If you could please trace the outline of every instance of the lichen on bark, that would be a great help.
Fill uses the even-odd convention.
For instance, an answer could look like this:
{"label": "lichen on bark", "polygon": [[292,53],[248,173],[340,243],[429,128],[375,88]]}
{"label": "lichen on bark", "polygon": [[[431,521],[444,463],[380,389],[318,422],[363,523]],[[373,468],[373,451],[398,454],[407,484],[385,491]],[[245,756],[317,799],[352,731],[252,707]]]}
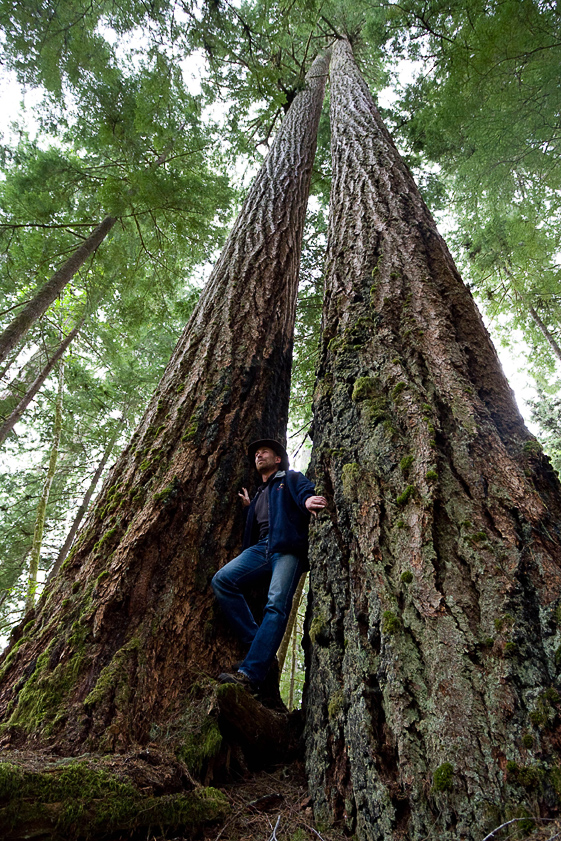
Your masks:
{"label": "lichen on bark", "polygon": [[[560,722],[556,652],[561,640],[556,614],[561,588],[561,487],[548,462],[524,426],[482,321],[439,233],[384,125],[355,63],[347,41],[334,46],[330,70],[333,179],[320,359],[314,409],[312,470],[317,490],[329,497],[330,507],[312,524],[307,656],[309,678],[305,696],[307,767],[317,817],[342,824],[361,841],[404,839],[480,839],[518,807],[529,813],[554,814],[559,799],[552,781],[559,766]],[[507,774],[508,761],[523,770]]]}

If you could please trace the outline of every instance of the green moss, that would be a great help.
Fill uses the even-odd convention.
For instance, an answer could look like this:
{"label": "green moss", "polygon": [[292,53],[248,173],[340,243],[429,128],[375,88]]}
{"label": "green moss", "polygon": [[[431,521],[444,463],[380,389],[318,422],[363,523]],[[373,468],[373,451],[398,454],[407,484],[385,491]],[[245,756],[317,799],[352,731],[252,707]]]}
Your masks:
{"label": "green moss", "polygon": [[177,394],[178,394],[184,391],[185,387],[185,383],[180,383],[176,388],[175,390]]}
{"label": "green moss", "polygon": [[561,799],[561,767],[555,766],[549,769],[549,778],[553,786],[558,797]]}
{"label": "green moss", "polygon": [[96,581],[96,586],[108,577],[109,577],[109,573],[107,570],[103,571],[97,576]]}
{"label": "green moss", "polygon": [[414,461],[414,456],[411,454],[405,456],[401,459],[399,464],[401,472],[404,474],[408,473]]}
{"label": "green moss", "polygon": [[429,414],[432,412],[432,408],[430,405],[426,403],[422,403],[420,408],[425,414]]}
{"label": "green moss", "polygon": [[146,459],[142,461],[140,465],[140,469],[141,471],[145,471],[149,466],[150,465],[150,461],[147,459]]}
{"label": "green moss", "polygon": [[529,718],[531,722],[536,728],[543,729],[552,729],[556,724],[558,720],[558,711],[557,706],[559,702],[560,698],[559,694],[553,686],[546,690],[538,697],[535,709],[529,713]]}
{"label": "green moss", "polygon": [[391,611],[388,610],[383,612],[382,619],[382,630],[384,633],[392,635],[397,633],[401,630],[402,624],[400,618]]}
{"label": "green moss", "polygon": [[532,455],[536,456],[541,454],[544,451],[541,445],[536,439],[532,439],[524,442],[522,449],[525,454]]}
{"label": "green moss", "polygon": [[8,726],[19,727],[28,732],[39,733],[56,720],[60,720],[64,712],[64,704],[79,676],[83,662],[83,651],[79,650],[67,659],[58,663],[55,668],[51,670],[50,661],[51,650],[56,643],[54,639],[48,649],[39,656],[34,670],[20,691],[16,706],[8,722]]}
{"label": "green moss", "polygon": [[24,636],[12,645],[0,670],[0,682],[5,675],[16,658],[17,653],[19,649],[28,642],[29,638],[30,637]]}
{"label": "green moss", "polygon": [[412,572],[410,570],[406,570],[401,574],[400,579],[402,583],[408,584],[412,582],[414,577]]}
{"label": "green moss", "polygon": [[336,719],[339,715],[344,709],[345,699],[343,690],[339,690],[330,697],[328,704],[328,716],[330,720]]}
{"label": "green moss", "polygon": [[436,769],[433,775],[433,779],[432,792],[444,792],[452,789],[453,784],[454,766],[449,762],[445,762]]}
{"label": "green moss", "polygon": [[405,390],[407,386],[405,382],[398,382],[392,390],[391,394],[392,400],[396,400],[399,395]]}
{"label": "green moss", "polygon": [[184,433],[182,437],[182,441],[187,442],[192,441],[197,433],[198,427],[198,422],[194,415],[192,415],[185,429]]}
{"label": "green moss", "polygon": [[413,495],[415,492],[415,487],[412,485],[408,485],[401,494],[398,495],[396,499],[396,503],[401,506],[405,505]]}
{"label": "green moss", "polygon": [[99,541],[94,545],[93,550],[95,552],[99,552],[105,543],[109,542],[117,532],[117,527],[112,527],[114,528],[109,529],[104,533]]}
{"label": "green moss", "polygon": [[154,500],[165,503],[168,502],[178,494],[181,488],[181,484],[176,476],[171,482],[163,489],[154,495]]}
{"label": "green moss", "polygon": [[508,819],[517,818],[517,827],[522,835],[526,835],[531,833],[535,827],[535,822],[527,808],[521,805],[520,805],[511,811],[507,812],[506,816]]}
{"label": "green moss", "polygon": [[522,735],[521,741],[523,746],[527,749],[531,749],[534,745],[534,738],[530,733],[526,733]]}
{"label": "green moss", "polygon": [[509,782],[515,782],[524,787],[530,789],[535,789],[540,787],[544,774],[543,770],[535,766],[518,766],[515,762],[509,761],[507,764],[507,778]]}
{"label": "green moss", "polygon": [[312,644],[315,644],[317,639],[323,636],[327,626],[327,624],[324,615],[319,614],[314,616],[310,624],[309,633],[310,640]]}
{"label": "green moss", "polygon": [[405,521],[401,518],[396,521],[396,527],[400,529],[404,528],[406,525]]}
{"label": "green moss", "polygon": [[375,396],[377,391],[376,382],[373,378],[367,376],[356,378],[353,388],[352,399],[355,402],[361,401]]}
{"label": "green moss", "polygon": [[513,760],[508,760],[506,764],[506,773],[507,781],[512,782],[516,781],[519,768],[518,764]]}
{"label": "green moss", "polygon": [[95,706],[103,701],[105,697],[113,692],[118,695],[121,702],[126,701],[128,690],[128,680],[127,667],[129,662],[140,648],[141,644],[139,638],[133,638],[115,653],[109,664],[102,669],[95,685],[83,702],[86,708]]}
{"label": "green moss", "polygon": [[518,646],[514,641],[510,641],[505,644],[504,649],[505,655],[510,656],[514,656],[518,651]]}
{"label": "green moss", "polygon": [[73,761],[61,769],[57,768],[45,773],[24,771],[7,763],[0,765],[0,787],[4,801],[0,810],[0,825],[5,828],[34,820],[47,826],[56,825],[56,837],[94,839],[120,830],[129,833],[142,827],[173,828],[181,826],[193,826],[225,816],[228,810],[227,800],[223,794],[211,788],[200,787],[192,792],[156,797],[144,795],[128,780],[102,770],[90,767],[85,762]]}
{"label": "green moss", "polygon": [[342,469],[341,478],[343,493],[346,498],[350,500],[356,500],[357,496],[357,489],[362,473],[359,463],[353,462],[344,465]]}
{"label": "green moss", "polygon": [[387,419],[388,400],[384,398],[379,398],[377,399],[367,399],[363,401],[363,410],[365,413],[367,420],[375,425]]}
{"label": "green moss", "polygon": [[438,478],[438,474],[436,470],[435,469],[431,469],[429,470],[428,470],[425,477],[427,481],[436,481]]}
{"label": "green moss", "polygon": [[186,736],[184,742],[176,751],[177,757],[186,764],[191,772],[195,774],[200,774],[206,762],[213,757],[217,755],[222,744],[222,735],[216,721],[206,714],[199,726],[193,728],[191,732]]}

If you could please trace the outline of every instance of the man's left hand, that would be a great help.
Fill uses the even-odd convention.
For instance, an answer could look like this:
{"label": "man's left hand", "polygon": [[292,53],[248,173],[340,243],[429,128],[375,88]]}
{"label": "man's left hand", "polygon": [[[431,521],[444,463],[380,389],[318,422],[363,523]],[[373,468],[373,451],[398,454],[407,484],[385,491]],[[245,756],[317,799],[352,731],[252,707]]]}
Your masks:
{"label": "man's left hand", "polygon": [[318,511],[326,507],[328,503],[325,497],[321,496],[311,496],[305,501],[305,505],[308,510],[315,516],[317,516],[317,511]]}

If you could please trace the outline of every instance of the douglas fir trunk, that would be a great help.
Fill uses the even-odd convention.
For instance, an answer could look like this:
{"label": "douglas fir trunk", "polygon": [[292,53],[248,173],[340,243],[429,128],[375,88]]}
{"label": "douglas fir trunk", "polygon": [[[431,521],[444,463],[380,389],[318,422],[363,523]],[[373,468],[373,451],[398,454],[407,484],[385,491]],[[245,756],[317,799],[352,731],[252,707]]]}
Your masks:
{"label": "douglas fir trunk", "polygon": [[200,760],[216,749],[220,737],[214,732],[193,732],[195,684],[229,666],[237,647],[218,614],[209,584],[213,573],[240,550],[243,514],[238,491],[252,479],[245,448],[251,440],[264,435],[284,437],[287,419],[293,331],[301,241],[327,67],[326,59],[317,59],[309,72],[305,89],[296,97],[245,202],[219,260],[131,444],[117,462],[76,545],[4,659],[0,697],[5,744],[48,746],[69,754],[96,751],[114,752],[151,741],[184,741],[181,755],[200,768]]}
{"label": "douglas fir trunk", "polygon": [[402,839],[480,839],[504,819],[555,813],[561,786],[558,674],[561,661],[561,613],[558,609],[561,580],[561,487],[540,447],[525,428],[482,321],[413,182],[382,123],[345,40],[333,48],[331,78],[333,183],[322,344],[315,402],[313,467],[318,490],[332,501],[313,529],[307,649],[309,677],[305,702],[308,773],[317,816],[341,822],[362,841]]}

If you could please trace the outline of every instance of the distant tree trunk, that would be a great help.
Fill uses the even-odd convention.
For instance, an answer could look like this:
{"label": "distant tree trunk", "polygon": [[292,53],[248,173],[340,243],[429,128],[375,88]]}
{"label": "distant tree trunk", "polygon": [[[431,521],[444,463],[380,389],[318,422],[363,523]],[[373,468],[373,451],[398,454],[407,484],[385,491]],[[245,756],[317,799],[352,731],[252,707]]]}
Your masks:
{"label": "distant tree trunk", "polygon": [[33,323],[40,318],[69,282],[87,259],[93,254],[112,228],[117,220],[110,216],[106,216],[100,224],[84,242],[75,251],[71,256],[39,290],[3,332],[0,336],[0,363],[4,360],[19,342]]}
{"label": "distant tree trunk", "polygon": [[0,428],[0,447],[19,420],[49,375],[61,358],[82,327],[84,318],[79,323],[75,326],[60,344],[56,351],[41,371],[29,388],[16,407],[5,421]]}
{"label": "distant tree trunk", "polygon": [[77,511],[65,541],[60,550],[55,563],[49,574],[50,578],[54,577],[58,572],[61,566],[68,554],[83,518],[86,513],[93,495],[118,438],[121,430],[117,428],[109,440],[99,463],[84,496],[82,502]]}
{"label": "distant tree trunk", "polygon": [[185,752],[189,744],[200,760],[216,751],[221,739],[192,731],[199,709],[206,728],[208,704],[192,701],[206,679],[228,666],[240,650],[219,614],[209,585],[213,573],[240,550],[243,515],[237,492],[253,478],[246,454],[247,443],[259,436],[284,436],[287,419],[293,332],[301,241],[328,61],[319,57],[311,67],[305,87],[294,100],[267,157],[250,190],[225,247],[134,437],[112,470],[82,532],[52,585],[46,589],[18,650],[8,658],[0,691],[0,715],[6,724],[4,741],[13,744],[45,744],[70,754],[87,750],[117,751],[161,737]]}
{"label": "distant tree trunk", "polygon": [[485,328],[424,203],[381,120],[345,40],[332,49],[331,84],[333,178],[323,331],[313,428],[315,488],[329,497],[330,507],[313,522],[307,652],[308,683],[305,696],[307,767],[316,816],[343,825],[361,841],[464,839],[479,841],[507,817],[555,814],[561,789],[559,686],[561,627],[561,487],[540,447],[525,428]]}
{"label": "distant tree trunk", "polygon": [[558,361],[561,361],[561,348],[553,335],[549,330],[533,306],[528,301],[527,305],[531,316],[540,331],[550,346],[555,356],[557,357]]}
{"label": "distant tree trunk", "polygon": [[52,443],[47,471],[43,485],[38,505],[30,560],[27,591],[25,607],[29,611],[34,607],[37,584],[37,577],[43,539],[46,512],[52,484],[55,475],[58,458],[62,426],[62,409],[64,378],[64,366],[62,361],[59,365],[58,378],[58,388],[55,406]]}
{"label": "distant tree trunk", "polygon": [[301,576],[294,595],[291,610],[283,639],[277,653],[277,657],[279,668],[279,672],[282,672],[289,646],[293,637],[293,631],[297,624],[298,611],[301,603],[303,591],[307,576],[307,572]]}

